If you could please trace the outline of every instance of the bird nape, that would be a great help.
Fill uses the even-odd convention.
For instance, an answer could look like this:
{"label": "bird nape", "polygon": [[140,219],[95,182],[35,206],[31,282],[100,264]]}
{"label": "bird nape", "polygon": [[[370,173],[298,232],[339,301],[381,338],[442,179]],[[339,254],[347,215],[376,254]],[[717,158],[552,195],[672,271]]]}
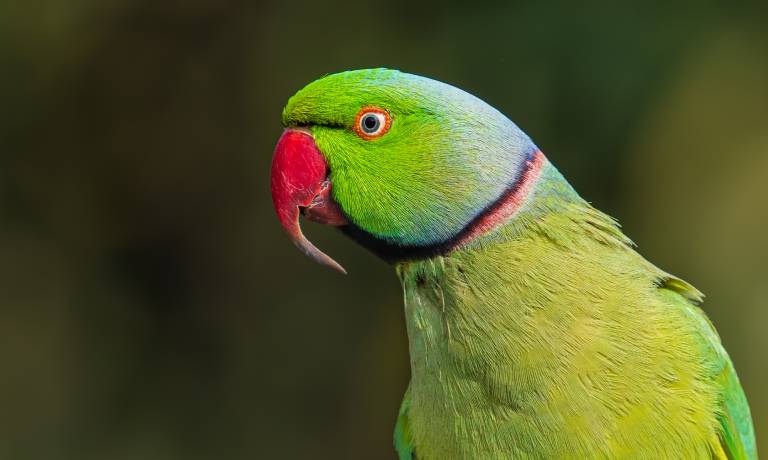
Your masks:
{"label": "bird nape", "polygon": [[343,272],[343,267],[310,243],[300,231],[299,216],[334,226],[393,265],[403,285],[412,374],[395,426],[395,447],[401,459],[615,458],[690,459],[696,458],[757,459],[750,410],[731,361],[710,321],[699,306],[704,296],[690,284],[655,267],[638,254],[615,221],[583,200],[524,132],[499,111],[462,90],[434,80],[385,68],[336,73],[312,82],[289,99],[281,118],[286,129],[276,146],[271,173],[271,190],[278,218],[294,243],[314,260]]}

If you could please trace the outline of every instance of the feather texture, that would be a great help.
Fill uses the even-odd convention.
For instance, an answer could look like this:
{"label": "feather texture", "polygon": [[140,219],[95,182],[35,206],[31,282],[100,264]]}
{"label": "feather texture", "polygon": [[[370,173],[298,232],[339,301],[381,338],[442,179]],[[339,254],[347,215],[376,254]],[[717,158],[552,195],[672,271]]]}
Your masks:
{"label": "feather texture", "polygon": [[[727,458],[757,458],[748,407],[729,358],[699,304],[703,297],[694,287],[656,268],[637,254],[612,219],[591,207],[563,184],[543,182],[517,217],[497,233],[443,257],[397,265],[405,293],[405,308],[412,360],[412,380],[404,409],[410,431],[407,443],[420,459],[505,458]],[[555,180],[558,175],[550,165],[547,172]]]}
{"label": "feather texture", "polygon": [[[662,271],[640,256],[614,220],[583,201],[525,133],[496,109],[462,90],[433,80],[386,69],[369,69],[329,75],[308,85],[289,100],[283,113],[283,125],[309,132],[328,165],[333,197],[348,224],[342,231],[394,264],[403,286],[412,373],[395,428],[395,447],[401,460],[544,458],[753,459],[757,457],[749,407],[731,362],[712,324],[700,308],[704,296],[687,282]],[[372,107],[387,116],[389,131],[380,137],[359,136],[355,120]]]}

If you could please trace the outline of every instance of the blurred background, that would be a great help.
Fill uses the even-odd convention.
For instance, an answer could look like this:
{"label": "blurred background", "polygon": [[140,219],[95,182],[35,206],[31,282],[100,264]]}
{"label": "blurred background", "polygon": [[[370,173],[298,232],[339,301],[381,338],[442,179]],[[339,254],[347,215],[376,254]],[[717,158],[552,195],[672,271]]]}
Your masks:
{"label": "blurred background", "polygon": [[440,79],[470,91],[503,111],[527,131],[585,198],[619,219],[647,259],[694,284],[708,295],[705,305],[735,363],[752,407],[760,449],[768,455],[768,237],[768,17],[763,2],[589,3],[554,1],[515,3],[313,2],[202,0],[160,2],[145,0],[0,1],[0,459],[392,459],[391,432],[409,372],[400,287],[392,269],[329,228],[306,225],[312,240],[350,270],[346,278],[319,266],[298,252],[281,232],[269,198],[268,171],[283,104],[299,87],[324,74],[354,68],[387,66]]}

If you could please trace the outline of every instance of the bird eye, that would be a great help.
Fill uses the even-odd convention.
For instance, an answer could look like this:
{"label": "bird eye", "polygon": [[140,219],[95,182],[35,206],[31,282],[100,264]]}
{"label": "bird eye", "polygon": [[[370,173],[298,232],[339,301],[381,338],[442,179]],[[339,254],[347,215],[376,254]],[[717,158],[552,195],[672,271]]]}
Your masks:
{"label": "bird eye", "polygon": [[391,118],[388,112],[382,108],[368,106],[361,109],[356,118],[354,129],[357,134],[363,139],[370,140],[377,138],[385,134],[389,129],[391,125]]}
{"label": "bird eye", "polygon": [[361,122],[361,129],[367,134],[375,134],[379,129],[381,125],[381,115],[373,113],[367,113],[362,117]]}

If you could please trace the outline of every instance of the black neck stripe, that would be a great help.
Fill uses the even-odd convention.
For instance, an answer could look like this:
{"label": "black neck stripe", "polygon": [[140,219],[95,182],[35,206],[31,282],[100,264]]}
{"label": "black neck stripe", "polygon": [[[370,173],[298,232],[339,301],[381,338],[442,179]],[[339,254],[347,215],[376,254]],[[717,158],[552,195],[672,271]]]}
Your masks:
{"label": "black neck stripe", "polygon": [[534,159],[539,155],[544,156],[538,149],[534,149],[523,163],[515,179],[502,193],[499,198],[488,205],[468,223],[454,236],[444,241],[427,245],[404,245],[385,240],[364,230],[353,223],[340,227],[341,231],[355,241],[389,263],[429,258],[438,255],[444,255],[455,249],[460,242],[464,241],[466,237],[476,231],[479,224],[483,221],[485,217],[496,212],[511,197],[517,194],[523,186],[530,170],[534,168]]}

